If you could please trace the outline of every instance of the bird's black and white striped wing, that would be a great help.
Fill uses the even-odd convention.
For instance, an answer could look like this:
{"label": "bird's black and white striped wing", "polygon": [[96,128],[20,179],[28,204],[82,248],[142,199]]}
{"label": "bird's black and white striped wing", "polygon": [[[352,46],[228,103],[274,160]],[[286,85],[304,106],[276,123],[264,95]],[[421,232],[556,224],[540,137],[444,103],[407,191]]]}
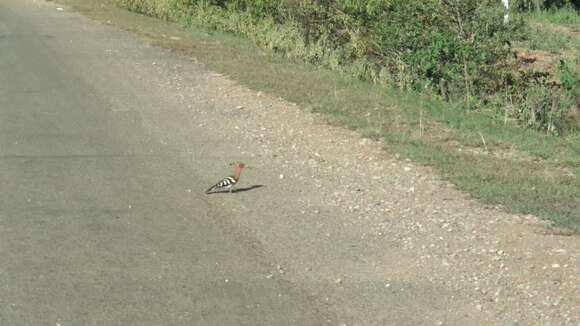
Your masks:
{"label": "bird's black and white striped wing", "polygon": [[237,183],[236,179],[233,177],[228,177],[218,182],[218,183],[206,190],[206,193],[209,193],[215,191],[229,190],[230,189]]}

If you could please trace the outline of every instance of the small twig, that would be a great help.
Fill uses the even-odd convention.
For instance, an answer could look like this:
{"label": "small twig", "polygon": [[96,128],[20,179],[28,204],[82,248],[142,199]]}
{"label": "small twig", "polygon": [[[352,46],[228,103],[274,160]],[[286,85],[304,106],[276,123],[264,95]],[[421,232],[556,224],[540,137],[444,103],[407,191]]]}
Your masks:
{"label": "small twig", "polygon": [[423,110],[420,110],[420,136],[422,139],[423,135],[423,129],[422,114]]}
{"label": "small twig", "polygon": [[479,134],[483,142],[484,147],[486,152],[489,153],[489,151],[485,140],[482,133],[480,131]]}

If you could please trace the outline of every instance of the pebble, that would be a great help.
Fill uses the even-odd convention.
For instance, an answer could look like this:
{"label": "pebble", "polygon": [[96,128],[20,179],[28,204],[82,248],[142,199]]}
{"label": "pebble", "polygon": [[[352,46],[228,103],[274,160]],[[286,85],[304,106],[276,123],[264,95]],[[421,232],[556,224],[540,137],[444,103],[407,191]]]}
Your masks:
{"label": "pebble", "polygon": [[362,139],[359,143],[359,144],[365,146],[363,145],[368,145],[372,143],[372,140],[368,139],[369,138],[366,138]]}

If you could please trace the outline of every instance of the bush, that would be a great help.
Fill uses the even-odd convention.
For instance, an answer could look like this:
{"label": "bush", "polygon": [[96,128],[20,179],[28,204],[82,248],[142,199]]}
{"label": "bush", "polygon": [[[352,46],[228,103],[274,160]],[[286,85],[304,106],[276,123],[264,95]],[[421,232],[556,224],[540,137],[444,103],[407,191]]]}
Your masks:
{"label": "bush", "polygon": [[[246,36],[261,46],[315,64],[342,71],[362,79],[406,89],[412,89],[430,92],[450,101],[459,100],[466,104],[466,108],[477,109],[508,95],[511,103],[518,108],[516,118],[525,124],[557,133],[561,125],[555,122],[561,113],[555,115],[547,85],[518,74],[511,47],[512,42],[523,35],[524,25],[522,19],[512,18],[509,24],[503,24],[503,7],[500,0],[414,0],[404,1],[382,0],[136,0],[118,0],[120,5],[132,10],[166,19],[171,19]],[[553,1],[517,0],[515,6],[524,9],[536,4],[544,6],[559,5]],[[558,113],[568,101],[558,96]]]}

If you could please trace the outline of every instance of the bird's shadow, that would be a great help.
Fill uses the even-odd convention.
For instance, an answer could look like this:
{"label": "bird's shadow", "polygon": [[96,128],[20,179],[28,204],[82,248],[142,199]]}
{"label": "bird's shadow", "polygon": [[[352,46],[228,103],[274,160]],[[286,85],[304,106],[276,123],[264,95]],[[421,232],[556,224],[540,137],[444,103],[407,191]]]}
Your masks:
{"label": "bird's shadow", "polygon": [[[253,190],[259,188],[264,187],[264,185],[252,185],[252,186],[241,188],[236,188],[231,191],[233,193],[244,192]],[[212,192],[207,195],[224,193],[229,193],[228,189],[223,191]]]}

